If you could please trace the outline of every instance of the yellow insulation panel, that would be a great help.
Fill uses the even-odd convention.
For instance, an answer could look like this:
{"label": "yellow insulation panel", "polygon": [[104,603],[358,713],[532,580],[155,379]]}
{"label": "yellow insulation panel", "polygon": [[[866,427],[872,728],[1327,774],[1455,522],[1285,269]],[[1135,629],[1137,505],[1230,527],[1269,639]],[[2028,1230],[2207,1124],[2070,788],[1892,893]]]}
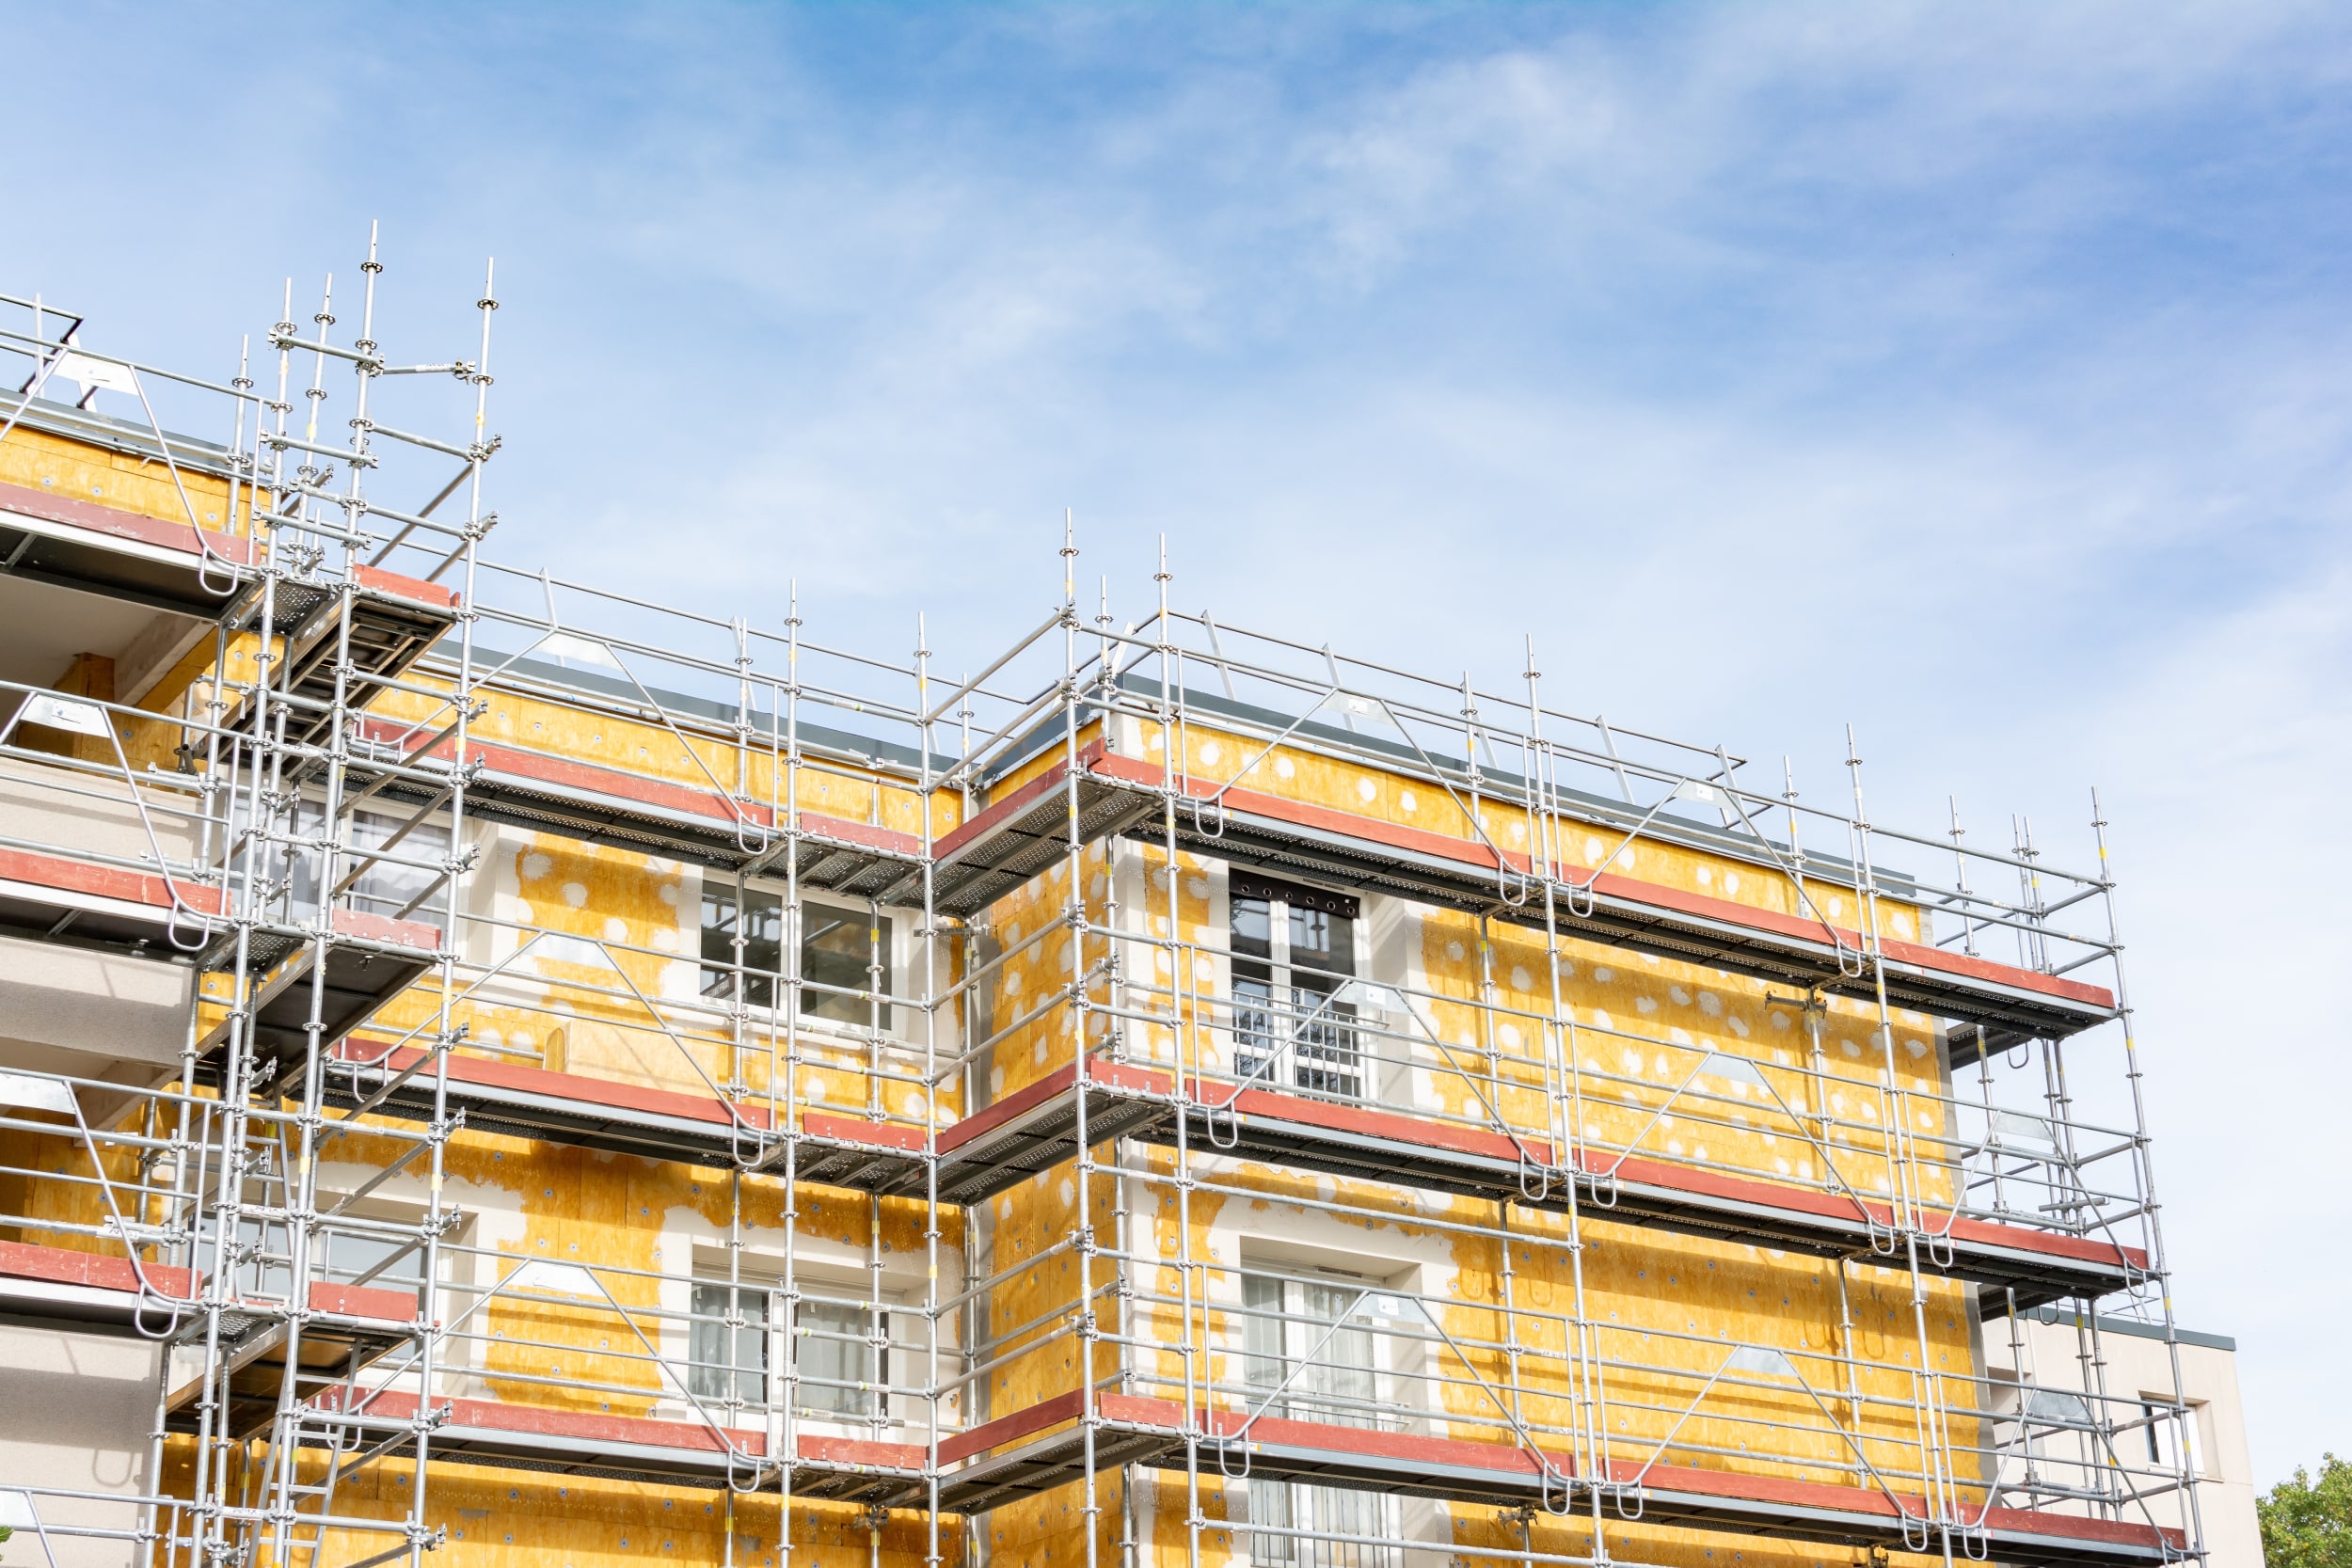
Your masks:
{"label": "yellow insulation panel", "polygon": [[[1549,821],[1530,806],[1486,797],[1473,801],[1466,781],[1438,785],[1353,760],[1339,759],[1191,721],[1182,727],[1183,770],[1189,777],[1490,847],[1554,864],[1561,875],[1581,879],[1597,869],[1778,913],[1821,917],[1857,930],[1867,922],[1851,893],[1824,887],[1810,906],[1785,874],[1771,868],[1561,815]],[[1920,918],[1917,909],[1882,895],[1879,906],[1882,934],[1893,940],[1919,941]],[[1141,760],[1160,766],[1167,742],[1164,726],[1143,721],[1135,725]],[[1516,788],[1517,780],[1502,779],[1501,786]]]}
{"label": "yellow insulation panel", "polygon": [[[1422,912],[1416,958],[1438,1030],[1467,1054],[1542,1059],[1532,1039],[1497,1039],[1497,1029],[1556,1027],[1593,1069],[1664,1088],[1616,1088],[1614,1102],[1587,1101],[1585,1136],[1623,1144],[1650,1132],[1660,1105],[1711,1049],[1762,1063],[1801,1111],[1815,1093],[1854,1129],[1839,1135],[1840,1171],[1867,1190],[1887,1147],[1865,1107],[1904,1104],[1903,1091],[1933,1096],[1942,1089],[1931,1021],[1898,1011],[1891,1068],[1879,1046],[1874,1010],[1833,1000],[1820,1016],[1819,1085],[1801,1070],[1811,1059],[1809,1022],[1799,1009],[1767,1006],[1765,988],[1740,977],[1583,943],[1561,944],[1557,1015],[1543,938],[1443,911]],[[1677,1427],[1675,1412],[1722,1362],[1724,1340],[1786,1348],[1820,1381],[1844,1335],[1835,1265],[1745,1245],[1673,1236],[1587,1218],[1582,1254],[1586,1315],[1600,1327],[1604,1354],[1660,1369],[1624,1374],[1612,1405],[1616,1457],[1638,1461],[1663,1439],[1723,1452],[1671,1461],[1819,1481],[1843,1481],[1854,1459],[1847,1441],[1825,1429],[1787,1436],[1770,1461],[1740,1456],[1759,1416],[1821,1428],[1808,1395],[1756,1387],[1714,1401]],[[1080,1301],[1080,1262],[1053,1247],[1084,1222],[1106,1243],[1114,1224],[1112,1178],[1098,1175],[1085,1196],[1066,1164],[993,1200],[993,1267],[1040,1259],[992,1293],[988,1311],[1012,1355],[991,1378],[991,1412],[1018,1410],[1077,1387],[1075,1338],[1056,1325]],[[1341,1221],[1362,1228],[1365,1259],[1441,1249],[1448,1262],[1448,1332],[1466,1340],[1500,1338],[1501,1243],[1415,1225],[1418,1215],[1494,1226],[1490,1202],[1390,1190],[1248,1164],[1217,1167],[1219,1183],[1255,1193],[1256,1228],[1332,1202],[1400,1217]],[[1895,1470],[1918,1464],[1910,1403],[1921,1357],[1921,1321],[1930,1373],[1972,1374],[1972,1333],[1963,1289],[1931,1279],[1915,1316],[1908,1271],[1860,1266],[1847,1279],[1867,1457]],[[1071,1008],[1024,1020],[1042,990],[1069,986],[1107,943],[1070,940],[1066,868],[999,901],[989,917],[1006,951],[1032,939],[993,1000],[994,1027],[1005,1030],[988,1085],[994,1099],[1069,1063],[1078,1033]],[[1367,769],[1275,751],[1246,774],[1231,740],[1194,730],[1186,765],[1198,774],[1248,777],[1250,786],[1470,838],[1470,817],[1454,801]],[[1233,1196],[1194,1190],[1187,1249],[1171,1187],[1143,1184],[1129,1235],[1168,1261],[1138,1277],[1145,1294],[1179,1295],[1182,1252],[1234,1288]],[[1187,979],[1204,996],[1221,986],[1207,866],[1141,848],[1147,908],[1119,912],[1128,928],[1200,943]],[[1689,1567],[1851,1560],[1851,1553],[1612,1521],[1616,1554]],[[1815,1148],[1797,1128],[1773,1133],[1758,1112],[1713,1113],[1709,1148],[1648,1135],[1644,1152],[1804,1179]],[[1002,1507],[982,1524],[999,1561],[1034,1568],[1084,1556],[1073,1488]],[[1515,1214],[1513,1298],[1528,1313],[1574,1311],[1573,1260],[1565,1216]],[[1652,842],[1634,847],[1635,874],[1666,884],[1779,908],[1772,877],[1724,858]],[[1486,1509],[1453,1504],[1437,1546],[1525,1550],[1518,1525]],[[1181,1477],[1144,1483],[1152,1546],[1180,1561],[1188,1544]],[[1248,1526],[1231,1523],[1215,1476],[1202,1483],[1203,1554],[1214,1562],[1246,1558]],[[1145,1313],[1163,1349],[1137,1363],[1146,1382],[1170,1387],[1182,1375],[1174,1313]],[[1527,1419],[1572,1427],[1572,1389],[1526,1380]],[[1204,1379],[1239,1383],[1238,1329],[1222,1323],[1198,1370]],[[1130,1051],[1203,1050],[1206,1031],[1131,1024]],[[1502,1089],[1504,1114],[1544,1127],[1540,1074],[1530,1071],[1522,1090]],[[1542,1518],[1534,1527],[1535,1550],[1589,1550],[1581,1527]],[[1443,1409],[1479,1428],[1496,1424],[1477,1388],[1448,1387]],[[1109,920],[1105,879],[1089,854],[1079,891],[1089,924]],[[1443,1112],[1484,1117],[1464,1086],[1433,1073]],[[1490,808],[1483,826],[1499,842],[1543,826]],[[1118,1491],[1106,1480],[1098,1555],[1115,1551]],[[1124,958],[1169,980],[1170,955],[1128,942]],[[1564,1364],[1540,1327],[1524,1343],[1532,1363]],[[1500,1353],[1470,1354],[1486,1378],[1503,1380]],[[1886,928],[1902,936],[1913,911],[1893,907]],[[1637,1071],[1622,1059],[1639,1034],[1645,1059]],[[1172,1155],[1150,1150],[1150,1167],[1172,1175]]]}

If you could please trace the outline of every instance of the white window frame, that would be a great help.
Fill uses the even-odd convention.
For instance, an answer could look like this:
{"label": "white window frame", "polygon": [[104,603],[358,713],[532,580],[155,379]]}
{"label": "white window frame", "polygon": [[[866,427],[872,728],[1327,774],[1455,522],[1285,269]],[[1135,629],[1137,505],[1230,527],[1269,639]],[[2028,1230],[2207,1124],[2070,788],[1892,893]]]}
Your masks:
{"label": "white window frame", "polygon": [[[2151,1466],[2171,1474],[2179,1469],[2176,1444],[2185,1438],[2189,1475],[2194,1480],[2207,1476],[2202,1431],[2204,1402],[2182,1399],[2162,1392],[2141,1392],[2142,1415],[2150,1420],[2145,1430]],[[2175,1414],[2175,1402],[2183,1407]]]}
{"label": "white window frame", "polygon": [[[685,1365],[688,1387],[709,1412],[725,1421],[726,1376],[752,1381],[758,1393],[744,1389],[742,1409],[731,1418],[746,1427],[763,1424],[779,1439],[787,1404],[787,1367],[799,1370],[809,1341],[799,1317],[816,1296],[824,1307],[846,1307],[879,1318],[883,1339],[871,1405],[865,1413],[812,1407],[804,1399],[793,1401],[790,1414],[797,1431],[866,1439],[904,1428],[912,1418],[906,1397],[893,1391],[893,1370],[915,1351],[907,1328],[914,1291],[902,1281],[884,1284],[875,1313],[873,1288],[844,1268],[795,1268],[792,1285],[802,1299],[791,1322],[785,1322],[786,1292],[782,1259],[761,1256],[736,1279],[747,1322],[736,1331],[757,1352],[757,1363],[697,1362],[695,1334],[711,1315],[698,1310],[697,1296],[704,1291],[726,1292],[730,1283],[723,1266],[704,1258],[686,1280]],[[846,1341],[828,1339],[826,1343],[854,1351]],[[829,1393],[855,1394],[828,1384]]]}
{"label": "white window frame", "polygon": [[[1241,1362],[1245,1386],[1274,1387],[1290,1378],[1289,1388],[1267,1404],[1263,1418],[1305,1419],[1374,1430],[1400,1430],[1406,1422],[1402,1414],[1383,1419],[1383,1386],[1392,1375],[1379,1335],[1367,1332],[1363,1365],[1304,1360],[1321,1349],[1325,1355],[1347,1329],[1327,1336],[1328,1323],[1311,1320],[1303,1296],[1313,1289],[1359,1291],[1342,1323],[1355,1321],[1389,1287],[1380,1278],[1343,1270],[1244,1255],[1237,1272],[1244,1311]],[[1401,1498],[1375,1490],[1261,1479],[1248,1481],[1251,1528],[1247,1536],[1250,1560],[1261,1568],[1405,1568],[1406,1549]],[[1341,1408],[1314,1411],[1317,1391],[1301,1388],[1294,1366],[1303,1362],[1307,1369],[1330,1364],[1364,1373],[1370,1388],[1359,1409],[1354,1396],[1343,1396]],[[1254,1286],[1277,1285],[1280,1318],[1270,1321],[1249,1301]],[[1389,1544],[1377,1546],[1319,1538],[1333,1534],[1360,1536]],[[1256,1527],[1311,1530],[1311,1536],[1270,1535]],[[1264,1347],[1269,1329],[1279,1339],[1279,1350]],[[1275,1364],[1260,1372],[1260,1364],[1271,1358]]]}

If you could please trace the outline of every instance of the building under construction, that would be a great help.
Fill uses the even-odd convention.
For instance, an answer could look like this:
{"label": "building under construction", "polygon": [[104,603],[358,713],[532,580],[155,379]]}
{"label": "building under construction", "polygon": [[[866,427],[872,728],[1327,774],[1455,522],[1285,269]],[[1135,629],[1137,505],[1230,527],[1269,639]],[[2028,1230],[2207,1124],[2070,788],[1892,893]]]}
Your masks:
{"label": "building under construction", "polygon": [[[152,1568],[369,1568],[431,1554],[476,1568],[1513,1568],[1614,1562],[1785,1568],[1908,1559],[2125,1568],[2204,1556],[2177,1388],[2108,1387],[2101,1324],[2132,1320],[2177,1352],[2101,824],[2066,848],[1868,819],[1859,764],[1811,794],[1735,756],[1551,707],[1537,670],[1502,691],[1347,657],[1302,625],[1255,632],[1170,606],[1116,622],[1065,567],[1005,647],[900,654],[809,639],[797,606],[762,626],[496,559],[489,293],[421,359],[379,342],[375,257],[281,318],[212,380],[137,362],[52,305],[0,298],[0,1382],[9,1562]],[[2020,1322],[2055,1307],[2074,1326],[2068,1367],[2023,1353]]]}

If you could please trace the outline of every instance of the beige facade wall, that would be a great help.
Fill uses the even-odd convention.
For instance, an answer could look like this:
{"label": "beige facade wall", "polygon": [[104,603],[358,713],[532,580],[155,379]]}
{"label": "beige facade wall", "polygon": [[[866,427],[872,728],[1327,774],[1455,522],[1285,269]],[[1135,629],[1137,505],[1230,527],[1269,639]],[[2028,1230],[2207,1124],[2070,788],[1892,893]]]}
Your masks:
{"label": "beige facade wall", "polygon": [[[102,1500],[104,1495],[135,1496],[151,1488],[149,1459],[157,1392],[158,1350],[136,1338],[0,1323],[0,1523],[15,1528],[16,1537],[5,1549],[8,1562],[50,1568],[35,1522],[134,1530],[140,1523],[135,1507]],[[132,1544],[61,1535],[48,1544],[59,1568],[128,1568],[136,1559]],[[99,1496],[78,1497],[45,1496],[37,1504],[6,1489],[12,1484]]]}
{"label": "beige facade wall", "polygon": [[[2264,1560],[2243,1405],[2240,1397],[2233,1339],[2185,1330],[2180,1342],[2178,1399],[2190,1409],[2189,1460],[2197,1479],[2195,1507],[2214,1568],[2260,1568]],[[2155,1325],[2103,1318],[2094,1338],[2075,1313],[2048,1309],[2024,1318],[2014,1334],[2004,1321],[1986,1323],[1985,1361],[1995,1377],[2023,1375],[2040,1386],[2078,1392],[2103,1389],[2109,1399],[2168,1404],[2176,1397],[2172,1351]],[[2176,1437],[2170,1424],[2123,1435],[2118,1440],[2136,1448],[2135,1459],[2169,1465],[2174,1462]],[[2164,1525],[2182,1526],[2188,1508],[2178,1495],[2151,1500],[2152,1516]]]}

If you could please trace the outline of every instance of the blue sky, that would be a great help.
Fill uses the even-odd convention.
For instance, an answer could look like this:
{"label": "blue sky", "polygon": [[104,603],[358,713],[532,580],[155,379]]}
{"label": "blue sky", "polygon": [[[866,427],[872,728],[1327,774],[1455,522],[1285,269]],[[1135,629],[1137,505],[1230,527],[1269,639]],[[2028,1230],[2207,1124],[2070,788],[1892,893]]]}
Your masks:
{"label": "blue sky", "polygon": [[1844,721],[1859,725],[1881,810],[1932,828],[1949,792],[1988,826],[2019,810],[2073,847],[2094,782],[2108,792],[2184,1321],[2238,1337],[2260,1477],[2352,1443],[2352,1356],[2344,1355],[2345,1022],[2351,471],[2352,14],[2318,4],[2035,7],[559,8],[40,8],[10,22],[49,105],[0,172],[0,286],[87,311],[92,345],[226,374],[238,334],[275,320],[279,278],[350,270],[373,218],[385,224],[387,335],[464,343],[483,256],[500,258],[498,554],[771,623],[797,578],[814,636],[902,655],[924,608],[936,644],[976,648],[1026,628],[1057,587],[1061,508],[1128,617],[1146,608],[1153,541],[1168,532],[1179,603],[1430,666],[1507,679],[1531,631],[1561,704],[1762,757],[1794,752],[1800,782],[1834,790]]}

